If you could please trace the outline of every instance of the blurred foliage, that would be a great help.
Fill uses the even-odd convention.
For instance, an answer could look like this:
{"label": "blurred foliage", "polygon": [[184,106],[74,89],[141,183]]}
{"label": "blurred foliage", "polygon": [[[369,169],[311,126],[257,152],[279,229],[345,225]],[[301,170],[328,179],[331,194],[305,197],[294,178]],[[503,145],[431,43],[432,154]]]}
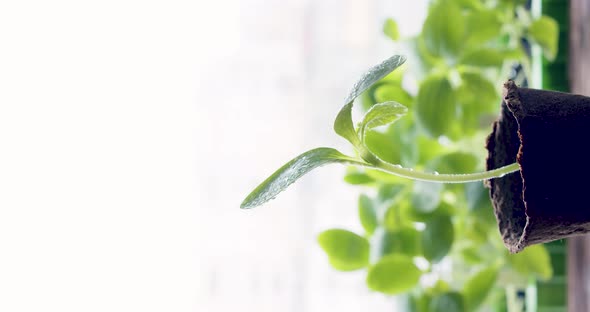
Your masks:
{"label": "blurred foliage", "polygon": [[[390,126],[380,127],[378,120],[363,129],[364,142],[371,152],[391,163],[443,173],[465,173],[483,170],[486,154],[484,143],[492,122],[498,114],[502,85],[515,65],[520,63],[527,74],[531,66],[522,42],[522,37],[541,46],[548,59],[556,56],[558,25],[551,17],[534,18],[522,6],[524,1],[434,0],[431,5],[420,34],[410,38],[401,38],[396,22],[390,18],[385,21],[383,31],[408,58],[409,64],[384,78],[361,95],[362,108],[369,110],[379,103],[393,101],[401,103],[410,109],[406,116]],[[370,289],[387,294],[407,294],[409,311],[476,311],[486,306],[485,301],[498,296],[489,295],[507,285],[523,286],[532,278],[548,279],[552,276],[550,259],[544,245],[531,246],[519,254],[509,255],[501,240],[487,191],[482,183],[452,184],[436,184],[403,179],[370,169],[349,168],[344,181],[365,188],[358,201],[359,218],[365,232],[357,234],[337,229],[328,230],[320,234],[319,241],[335,269],[346,271],[357,269],[367,270],[367,285]]]}

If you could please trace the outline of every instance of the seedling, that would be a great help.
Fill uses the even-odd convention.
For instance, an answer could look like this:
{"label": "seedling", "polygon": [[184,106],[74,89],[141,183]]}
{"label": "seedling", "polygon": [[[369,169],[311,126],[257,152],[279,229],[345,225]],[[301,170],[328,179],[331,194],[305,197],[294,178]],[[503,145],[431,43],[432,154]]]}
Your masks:
{"label": "seedling", "polygon": [[[305,152],[283,166],[256,188],[241,204],[241,208],[251,208],[261,205],[270,200],[298,179],[315,168],[332,163],[341,163],[381,170],[390,174],[421,181],[444,183],[462,183],[487,180],[496,216],[505,245],[512,252],[518,252],[530,245],[590,232],[590,213],[577,207],[586,202],[585,193],[586,185],[578,178],[590,175],[587,163],[587,156],[590,152],[586,146],[586,133],[590,132],[590,98],[578,95],[533,89],[519,88],[511,80],[504,85],[505,92],[500,117],[493,125],[492,133],[487,140],[488,155],[487,164],[488,171],[466,174],[439,174],[435,172],[421,172],[385,161],[370,151],[365,142],[365,134],[370,129],[391,124],[408,112],[406,107],[394,101],[374,104],[355,129],[351,115],[354,100],[363,92],[404,63],[406,58],[397,54],[370,69],[354,86],[337,116],[334,125],[335,132],[350,142],[358,155],[348,156],[332,148],[318,148]],[[577,171],[564,170],[558,166],[551,166],[551,162],[578,165]],[[520,171],[520,175],[512,175],[502,179],[497,179],[515,171]]]}
{"label": "seedling", "polygon": [[466,174],[440,174],[436,172],[423,172],[403,167],[399,164],[393,164],[381,159],[370,150],[365,143],[365,134],[370,129],[391,124],[406,114],[407,108],[402,104],[392,101],[375,104],[370,108],[355,129],[351,114],[354,100],[374,84],[402,65],[406,60],[405,56],[395,55],[368,70],[352,88],[334,122],[334,129],[336,133],[351,143],[358,155],[352,156],[346,155],[333,148],[323,147],[310,150],[298,156],[280,168],[251,192],[241,204],[241,208],[253,208],[261,205],[272,199],[302,176],[314,169],[327,164],[339,163],[376,169],[395,175],[411,179],[431,182],[448,183],[462,183],[487,180],[499,177],[519,170],[519,164],[513,163],[489,171]]}

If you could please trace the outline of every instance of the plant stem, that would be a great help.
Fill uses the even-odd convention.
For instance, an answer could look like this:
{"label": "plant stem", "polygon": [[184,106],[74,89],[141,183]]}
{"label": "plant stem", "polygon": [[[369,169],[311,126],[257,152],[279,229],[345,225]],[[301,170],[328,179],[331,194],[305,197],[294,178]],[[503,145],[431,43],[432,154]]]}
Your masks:
{"label": "plant stem", "polygon": [[435,172],[431,173],[416,171],[408,168],[404,168],[399,165],[394,165],[379,159],[375,160],[377,161],[367,166],[405,178],[430,182],[447,183],[462,183],[480,181],[489,179],[502,177],[509,173],[515,172],[519,170],[519,165],[515,163],[495,169],[483,172],[464,174],[439,174]]}

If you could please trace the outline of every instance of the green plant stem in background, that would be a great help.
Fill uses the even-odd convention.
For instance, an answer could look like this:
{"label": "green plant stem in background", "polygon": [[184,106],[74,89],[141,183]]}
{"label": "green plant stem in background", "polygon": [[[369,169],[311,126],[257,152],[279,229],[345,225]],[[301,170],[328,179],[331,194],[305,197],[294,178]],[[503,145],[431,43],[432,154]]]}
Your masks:
{"label": "green plant stem in background", "polygon": [[492,170],[482,172],[466,174],[441,174],[416,171],[409,168],[404,168],[399,165],[394,165],[380,160],[371,167],[402,177],[420,181],[444,183],[463,183],[481,181],[494,178],[498,178],[510,173],[515,172],[519,170],[519,165],[515,163]]}

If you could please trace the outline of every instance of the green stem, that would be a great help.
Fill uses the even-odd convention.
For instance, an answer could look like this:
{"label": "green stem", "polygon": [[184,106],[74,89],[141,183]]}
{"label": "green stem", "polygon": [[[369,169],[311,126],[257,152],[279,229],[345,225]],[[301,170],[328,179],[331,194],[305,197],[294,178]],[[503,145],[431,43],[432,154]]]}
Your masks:
{"label": "green stem", "polygon": [[462,183],[480,181],[489,179],[502,177],[509,173],[515,172],[519,170],[519,165],[515,163],[495,169],[483,172],[464,174],[443,174],[422,172],[392,164],[379,159],[377,159],[366,167],[370,167],[405,178],[430,182],[447,183]]}

